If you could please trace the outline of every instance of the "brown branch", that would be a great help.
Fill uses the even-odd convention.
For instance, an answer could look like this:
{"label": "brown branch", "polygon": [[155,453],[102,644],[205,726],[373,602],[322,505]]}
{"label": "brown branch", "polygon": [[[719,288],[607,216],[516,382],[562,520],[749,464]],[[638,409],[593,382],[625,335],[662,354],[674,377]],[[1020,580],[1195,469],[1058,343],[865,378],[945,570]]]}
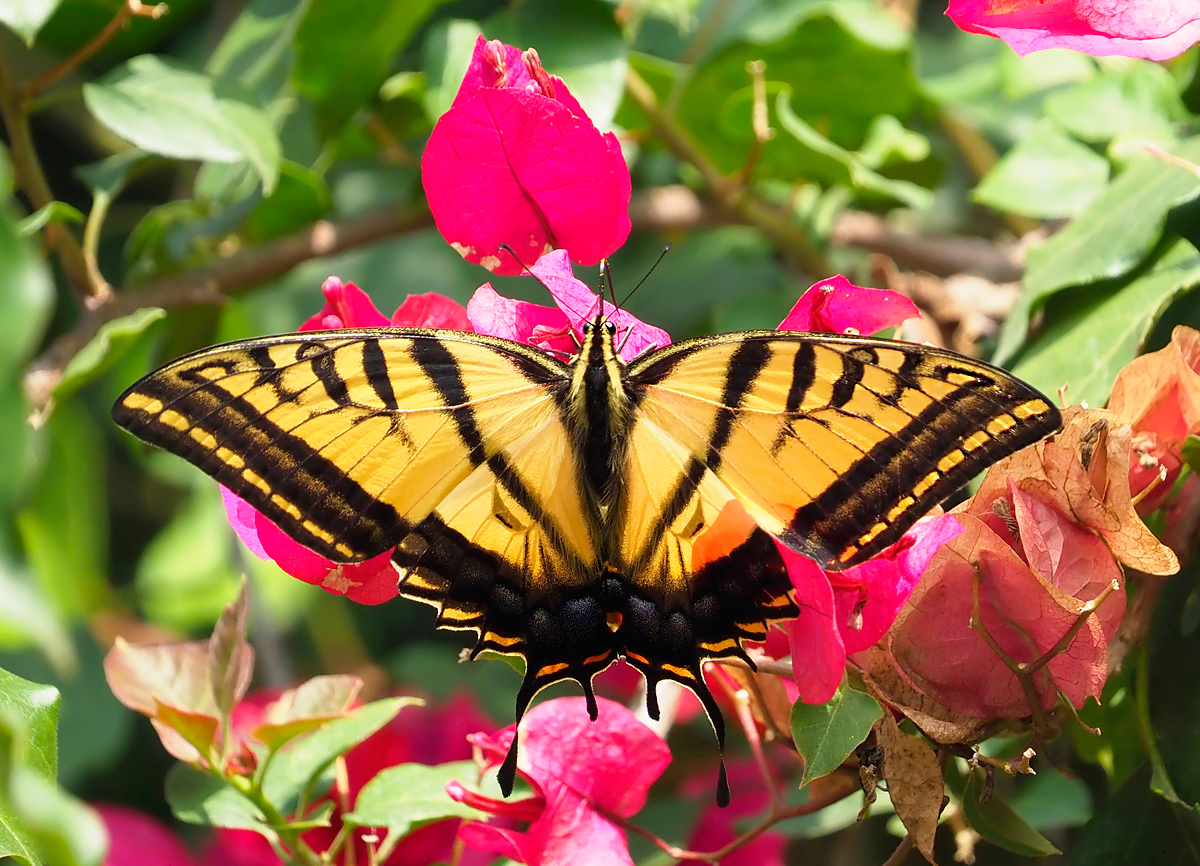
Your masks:
{"label": "brown branch", "polygon": [[1016,243],[999,244],[981,238],[947,235],[922,235],[896,231],[889,226],[883,218],[875,214],[857,211],[845,211],[835,221],[830,240],[835,245],[851,246],[887,255],[905,268],[925,271],[943,277],[964,273],[974,274],[998,283],[1019,281],[1023,272],[1023,254]]}
{"label": "brown branch", "polygon": [[700,852],[687,850],[670,844],[650,832],[618,816],[606,815],[612,820],[628,831],[636,833],[647,839],[676,860],[697,860],[715,864],[735,850],[751,841],[781,821],[814,813],[862,789],[856,777],[848,772],[839,777],[840,785],[830,785],[822,796],[811,798],[806,802],[797,806],[774,805],[763,820],[733,841],[714,852]]}
{"label": "brown branch", "polygon": [[167,4],[146,5],[137,0],[126,0],[114,17],[96,36],[63,61],[22,86],[21,91],[24,99],[29,100],[58,80],[73,71],[93,56],[116,35],[116,33],[134,17],[160,18],[169,11]]}
{"label": "brown branch", "polygon": [[246,248],[227,258],[204,267],[182,273],[162,276],[133,291],[115,294],[108,302],[86,311],[72,329],[60,337],[32,363],[24,378],[25,389],[35,408],[40,411],[46,407],[67,363],[108,322],[147,307],[175,308],[197,304],[221,304],[232,295],[284,274],[299,263],[379,241],[430,225],[433,220],[424,205],[407,213],[391,206],[339,222],[321,220],[302,231]]}
{"label": "brown branch", "polygon": [[[998,162],[998,156],[994,148],[977,127],[948,112],[943,111],[939,117],[943,130],[959,150],[970,169],[977,179],[981,178]],[[1023,215],[1007,213],[999,213],[1002,219],[1010,230],[1019,237],[1041,228],[1041,222]]]}
{"label": "brown branch", "polygon": [[[0,58],[0,112],[9,135],[10,153],[14,176],[18,185],[36,211],[48,206],[54,198],[32,140],[27,103],[19,89],[11,81],[2,58]],[[52,221],[45,228],[45,240],[58,254],[67,278],[88,304],[105,300],[104,286],[92,283],[80,243],[66,226]]]}
{"label": "brown branch", "polygon": [[709,192],[726,208],[761,230],[785,258],[811,276],[822,277],[830,275],[830,267],[800,225],[793,222],[789,214],[757,198],[734,180],[724,175],[702,150],[692,142],[684,130],[660,109],[655,93],[648,83],[631,69],[626,78],[627,93],[638,106],[655,132],[676,156],[692,165],[700,174]]}

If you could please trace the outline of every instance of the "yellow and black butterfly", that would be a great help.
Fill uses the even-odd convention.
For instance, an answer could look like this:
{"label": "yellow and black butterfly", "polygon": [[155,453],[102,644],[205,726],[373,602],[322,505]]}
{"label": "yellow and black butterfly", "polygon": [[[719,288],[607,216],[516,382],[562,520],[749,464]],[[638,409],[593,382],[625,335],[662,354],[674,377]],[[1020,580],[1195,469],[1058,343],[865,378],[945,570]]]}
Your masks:
{"label": "yellow and black butterfly", "polygon": [[[735,656],[753,666],[741,642],[762,639],[770,623],[799,615],[776,540],[836,571],[861,563],[898,540],[915,521],[982,468],[1060,427],[1060,414],[1043,396],[1004,371],[949,351],[882,339],[780,331],[747,331],[689,340],[621,361],[616,324],[599,314],[586,327],[580,350],[569,362],[504,339],[462,332],[405,328],[311,332],[228,343],[177,359],[133,385],[114,406],[114,420],[133,434],[188,459],[260,510],[295,540],[333,561],[357,562],[392,550],[401,594],[437,607],[437,626],[478,632],[472,658],[484,649],[523,656],[527,670],[515,702],[518,722],[537,691],[558,680],[578,680],[596,717],[591,678],[621,656],[645,674],[649,715],[657,719],[656,682],[667,678],[698,694],[724,747],[723,718],[700,673],[703,659]],[[510,792],[516,765],[516,738],[501,771],[502,788]],[[723,762],[717,800],[729,800]]]}

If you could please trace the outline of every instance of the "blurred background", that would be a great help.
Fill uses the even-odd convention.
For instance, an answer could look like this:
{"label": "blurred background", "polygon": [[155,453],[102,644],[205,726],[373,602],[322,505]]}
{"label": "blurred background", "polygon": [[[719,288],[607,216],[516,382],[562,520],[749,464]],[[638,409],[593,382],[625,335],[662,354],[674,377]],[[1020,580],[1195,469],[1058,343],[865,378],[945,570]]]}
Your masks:
{"label": "blurred background", "polygon": [[[258,654],[256,687],[281,688],[318,673],[351,672],[364,677],[370,697],[401,689],[440,702],[465,695],[497,728],[510,722],[518,675],[498,661],[459,665],[463,636],[434,632],[430,608],[401,600],[366,608],[289,577],[241,547],[226,521],[216,485],[179,459],[149,450],[110,423],[109,408],[119,392],[158,363],[218,341],[292,330],[322,307],[321,282],[331,274],[360,285],[387,316],[411,293],[439,292],[463,303],[487,280],[502,294],[549,303],[533,281],[496,277],[465,261],[439,237],[423,204],[419,159],[426,136],[455,93],[477,34],[538,50],[545,68],[563,78],[599,128],[617,132],[634,178],[631,237],[611,260],[618,296],[643,277],[668,241],[672,248],[628,309],[679,338],[741,328],[774,327],[806,287],[831,273],[910,294],[928,318],[905,335],[999,360],[1053,394],[1087,345],[1117,346],[1090,380],[1076,374],[1071,399],[1103,404],[1114,371],[1142,345],[1161,346],[1174,323],[1200,321],[1194,277],[1155,293],[1138,284],[1171,239],[1197,237],[1196,213],[1174,194],[1127,204],[1128,232],[1104,222],[1094,205],[1147,139],[1171,146],[1195,131],[1200,99],[1196,49],[1166,63],[1048,51],[1020,59],[999,40],[960,32],[945,16],[945,0],[362,0],[355,2],[172,0],[162,16],[124,15],[117,0],[64,0],[0,30],[4,99],[26,99],[29,127],[8,135],[0,181],[14,192],[0,216],[0,303],[8,335],[0,353],[0,668],[61,688],[60,782],[86,801],[120,803],[169,819],[162,783],[171,761],[146,720],[119,705],[106,686],[100,660],[117,634],[140,640],[204,637],[247,573],[250,577],[251,637]],[[1066,735],[1047,754],[1069,773],[1015,792],[1014,806],[1068,853],[1080,828],[1141,762],[1141,747],[1131,729],[1098,747]],[[1043,273],[1037,310],[1028,297],[1025,251],[1080,214],[1129,245],[1119,277],[1110,269],[1086,299]],[[775,828],[786,837],[787,862],[881,863],[897,844],[886,813],[855,826],[857,803]],[[13,185],[11,164],[26,158],[31,144],[57,206],[45,217],[71,230],[129,313],[94,342],[96,299],[74,289],[71,265],[45,253],[59,242],[26,219],[41,206]],[[707,799],[656,798],[638,821],[682,843]],[[704,716],[671,733],[678,775],[715,760]],[[122,15],[127,19],[75,69],[26,91]],[[754,61],[763,61],[771,134],[754,136]],[[121,99],[128,88],[150,88],[162,109],[147,119]],[[978,863],[1017,863],[1025,858],[981,844]],[[630,94],[630,72],[651,89],[655,107]],[[333,225],[338,252],[322,252],[322,220]],[[939,836],[939,857],[952,861],[956,843],[950,831]],[[633,839],[635,860],[660,863],[644,840]],[[220,109],[211,117],[195,109],[197,87]],[[1047,340],[1026,341],[1031,319]],[[596,268],[576,269],[593,286]],[[1120,708],[1122,681],[1109,686]]]}

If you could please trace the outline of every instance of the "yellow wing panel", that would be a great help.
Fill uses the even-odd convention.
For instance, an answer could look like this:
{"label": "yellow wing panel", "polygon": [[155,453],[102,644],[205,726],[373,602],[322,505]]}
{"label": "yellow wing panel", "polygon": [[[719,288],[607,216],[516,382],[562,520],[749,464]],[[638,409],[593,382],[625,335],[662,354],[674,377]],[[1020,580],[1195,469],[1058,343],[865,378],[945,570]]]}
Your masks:
{"label": "yellow wing panel", "polygon": [[394,546],[476,467],[534,429],[558,422],[560,396],[566,384],[565,367],[553,359],[507,342],[453,331],[392,330],[315,332],[227,344],[187,356],[151,374],[125,393],[114,408],[114,420],[145,440],[185,457],[254,505],[294,537],[322,555],[341,561],[359,561]]}
{"label": "yellow wing panel", "polygon": [[933,348],[884,340],[779,332],[749,332],[688,341],[650,355],[630,367],[629,380],[645,389],[634,419],[635,429],[645,421],[669,432],[686,453],[716,475],[764,530],[834,570],[861,562],[897,540],[921,515],[992,461],[1059,428],[1059,414],[1041,395],[998,368]]}

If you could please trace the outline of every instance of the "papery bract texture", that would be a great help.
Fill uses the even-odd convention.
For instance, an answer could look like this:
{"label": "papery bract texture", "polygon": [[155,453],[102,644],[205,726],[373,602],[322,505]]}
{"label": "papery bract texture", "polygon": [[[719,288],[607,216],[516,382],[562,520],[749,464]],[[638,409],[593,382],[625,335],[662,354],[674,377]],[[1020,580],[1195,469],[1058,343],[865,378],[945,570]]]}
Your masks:
{"label": "papery bract texture", "polygon": [[962,30],[1000,37],[1020,56],[1042,49],[1065,48],[1099,56],[1116,55],[1162,60],[1176,56],[1200,40],[1200,7],[1192,0],[950,0],[947,13]]}
{"label": "papery bract texture", "polygon": [[[888,635],[885,643],[905,677],[916,687],[957,713],[984,718],[1024,717],[1031,713],[1030,703],[1015,675],[989,642],[988,637],[1012,660],[1026,665],[1039,659],[1069,633],[1089,599],[1077,599],[1033,571],[1015,550],[981,520],[969,514],[952,515],[963,524],[963,532],[937,552]],[[1107,643],[1101,622],[1094,616],[1088,617],[1065,651],[1055,656],[1033,676],[1035,688],[1043,709],[1052,706],[1060,690],[1079,708],[1087,696],[1098,697],[1106,676]],[[1092,564],[1102,567],[1106,557],[1112,574],[1120,574],[1100,541],[1092,553]],[[1044,515],[1040,518],[1059,521],[1060,527],[1071,524],[1066,518]],[[1079,582],[1074,573],[1066,580]]]}
{"label": "papery bract texture", "polygon": [[[630,231],[628,209],[632,182],[615,135],[600,133],[560,79],[543,71],[535,51],[525,52],[479,36],[468,72],[451,108],[437,121],[422,156],[422,181],[439,233],[466,258],[499,274],[514,275],[522,272],[521,262],[531,262],[552,249],[564,249],[580,264],[595,264],[622,244]],[[500,249],[503,243],[514,249],[516,256]]]}
{"label": "papery bract texture", "polygon": [[778,545],[795,589],[795,599],[802,613],[796,619],[784,624],[792,648],[793,676],[799,688],[800,701],[816,705],[830,700],[841,682],[847,657],[876,643],[889,628],[938,549],[962,533],[961,524],[948,514],[921,519],[901,540],[868,562],[846,571],[826,573],[811,559]]}
{"label": "papery bract texture", "polygon": [[[460,839],[475,849],[495,852],[534,866],[569,866],[581,863],[597,866],[632,866],[624,830],[612,819],[631,817],[644,806],[648,790],[671,760],[667,745],[621,704],[598,697],[598,719],[590,722],[584,698],[558,698],[533,707],[521,722],[521,746],[517,769],[532,784],[536,796],[522,802],[501,801],[469,793],[460,786],[450,788],[451,796],[497,815],[530,822],[527,831],[513,830],[509,824],[471,822],[460,828]],[[492,765],[501,763],[516,732],[512,725],[492,735],[478,735],[472,739]]]}
{"label": "papery bract texture", "polygon": [[889,327],[897,326],[905,320],[920,316],[919,310],[910,299],[891,290],[866,288],[853,285],[844,276],[838,275],[815,284],[802,295],[779,326],[779,330],[789,330],[845,334],[871,335]]}
{"label": "papery bract texture", "polygon": [[549,291],[558,309],[508,298],[497,294],[489,283],[477,289],[466,309],[476,332],[502,337],[547,351],[574,354],[583,342],[585,325],[591,324],[599,312],[616,327],[614,338],[620,357],[627,362],[647,351],[669,345],[672,339],[665,331],[641,321],[626,311],[616,308],[575,277],[566,250],[556,250],[543,255],[529,270]]}

